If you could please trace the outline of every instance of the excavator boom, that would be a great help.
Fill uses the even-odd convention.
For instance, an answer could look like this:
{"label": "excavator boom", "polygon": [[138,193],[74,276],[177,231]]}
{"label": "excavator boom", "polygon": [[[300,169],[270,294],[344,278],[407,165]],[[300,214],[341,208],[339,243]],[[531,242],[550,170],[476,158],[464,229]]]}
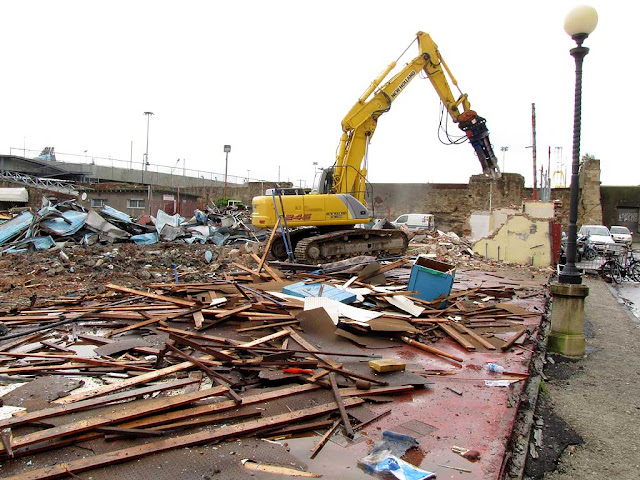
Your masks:
{"label": "excavator boom", "polygon": [[[366,203],[365,192],[367,173],[367,152],[379,117],[390,110],[392,104],[410,83],[424,73],[431,83],[450,117],[466,135],[481,163],[483,173],[494,178],[499,176],[498,162],[491,145],[485,119],[472,110],[466,94],[461,92],[455,79],[430,36],[419,31],[416,38],[420,53],[385,82],[386,78],[397,65],[393,61],[368,87],[342,120],[342,132],[334,166],[323,171],[318,190],[310,193],[295,191],[296,195],[287,195],[285,190],[278,190],[278,202],[274,194],[253,198],[252,222],[255,226],[272,228],[279,224],[291,228],[308,227],[291,232],[291,242],[275,242],[272,251],[277,258],[285,258],[295,252],[296,261],[308,263],[318,263],[361,254],[396,254],[405,252],[408,242],[405,234],[399,230],[374,231],[363,229],[344,230],[355,225],[368,223],[373,216]],[[451,84],[459,91],[458,95],[453,94]],[[283,247],[287,245],[290,251],[286,252]]]}

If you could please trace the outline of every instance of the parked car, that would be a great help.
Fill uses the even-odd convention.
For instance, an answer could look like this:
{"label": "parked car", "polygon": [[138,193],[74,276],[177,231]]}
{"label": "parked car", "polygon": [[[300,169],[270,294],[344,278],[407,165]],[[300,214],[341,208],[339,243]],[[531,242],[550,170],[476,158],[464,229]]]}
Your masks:
{"label": "parked car", "polygon": [[582,225],[578,233],[578,243],[587,244],[594,248],[599,253],[603,253],[611,249],[615,244],[615,243],[608,228],[602,225]]}
{"label": "parked car", "polygon": [[628,228],[624,226],[611,226],[610,231],[612,237],[615,242],[618,243],[629,245],[632,243],[632,235]]}
{"label": "parked car", "polygon": [[406,226],[406,228],[410,230],[425,229],[429,231],[435,231],[435,222],[433,214],[411,213],[413,214],[404,214],[399,216],[395,221],[391,222],[394,226],[399,227]]}

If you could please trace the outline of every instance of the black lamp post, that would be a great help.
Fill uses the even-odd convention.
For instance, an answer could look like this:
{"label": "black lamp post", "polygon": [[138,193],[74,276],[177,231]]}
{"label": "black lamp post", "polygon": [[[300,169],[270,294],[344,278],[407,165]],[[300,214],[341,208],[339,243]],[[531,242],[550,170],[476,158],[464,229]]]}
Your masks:
{"label": "black lamp post", "polygon": [[564,29],[576,43],[576,47],[570,50],[570,54],[574,57],[576,67],[574,115],[572,173],[570,187],[570,201],[569,224],[566,251],[566,263],[559,276],[559,283],[572,284],[582,284],[582,274],[575,266],[576,254],[579,182],[580,139],[581,127],[582,70],[583,60],[590,50],[582,44],[589,34],[593,32],[597,24],[598,18],[596,10],[589,6],[578,6],[571,10],[565,18]]}

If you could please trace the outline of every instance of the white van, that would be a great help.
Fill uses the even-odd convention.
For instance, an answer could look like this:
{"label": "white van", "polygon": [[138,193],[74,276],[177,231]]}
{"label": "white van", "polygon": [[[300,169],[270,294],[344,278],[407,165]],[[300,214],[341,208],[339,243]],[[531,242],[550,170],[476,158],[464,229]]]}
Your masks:
{"label": "white van", "polygon": [[433,214],[411,213],[413,214],[404,214],[399,216],[395,221],[391,222],[394,226],[399,227],[406,226],[407,229],[411,230],[424,229],[430,231],[435,231],[435,219]]}

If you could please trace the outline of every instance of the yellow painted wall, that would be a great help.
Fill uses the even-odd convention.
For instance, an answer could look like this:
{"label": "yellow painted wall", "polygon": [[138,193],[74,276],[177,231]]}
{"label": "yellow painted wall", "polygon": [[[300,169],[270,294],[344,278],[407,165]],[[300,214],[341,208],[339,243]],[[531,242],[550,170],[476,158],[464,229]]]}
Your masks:
{"label": "yellow painted wall", "polygon": [[551,245],[551,234],[548,220],[540,219],[533,219],[523,215],[513,215],[494,235],[481,239],[474,243],[473,248],[474,252],[493,260],[498,260],[525,265],[544,266],[552,266]]}
{"label": "yellow painted wall", "polygon": [[545,219],[554,219],[554,206],[553,202],[531,201],[524,201],[524,213],[534,218]]}

